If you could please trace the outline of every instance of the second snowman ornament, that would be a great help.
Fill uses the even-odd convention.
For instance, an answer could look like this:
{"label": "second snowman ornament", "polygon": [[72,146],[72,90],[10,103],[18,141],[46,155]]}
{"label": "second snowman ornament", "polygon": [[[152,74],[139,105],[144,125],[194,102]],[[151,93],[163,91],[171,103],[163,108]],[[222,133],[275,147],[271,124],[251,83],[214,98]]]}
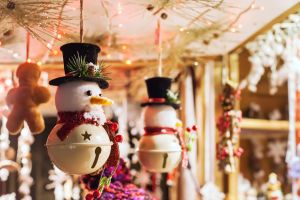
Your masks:
{"label": "second snowman ornament", "polygon": [[182,158],[182,154],[184,151],[182,140],[179,140],[179,132],[177,125],[178,121],[176,111],[180,106],[177,96],[170,91],[172,79],[165,77],[154,77],[146,80],[147,89],[149,98],[147,102],[143,103],[144,111],[143,115],[145,128],[144,129],[145,133],[140,140],[138,150],[137,150],[139,159],[141,163],[148,171],[161,173],[164,172],[169,172],[178,166]]}
{"label": "second snowman ornament", "polygon": [[107,98],[102,96],[102,90],[108,87],[107,78],[103,66],[97,66],[97,58],[100,48],[96,45],[84,43],[70,43],[60,47],[63,53],[65,76],[54,79],[50,81],[50,85],[58,86],[55,98],[55,102],[58,113],[58,121],[48,137],[46,145],[50,159],[58,168],[67,173],[81,175],[94,173],[100,170],[105,166],[117,166],[119,155],[119,151],[117,142],[120,137],[116,137],[117,125],[107,121],[102,106],[111,105],[112,101]]}

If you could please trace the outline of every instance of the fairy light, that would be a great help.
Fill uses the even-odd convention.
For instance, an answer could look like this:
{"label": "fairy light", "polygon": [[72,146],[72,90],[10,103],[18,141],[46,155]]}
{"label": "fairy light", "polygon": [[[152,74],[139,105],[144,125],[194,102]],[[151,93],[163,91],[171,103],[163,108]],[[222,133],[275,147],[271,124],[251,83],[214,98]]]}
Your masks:
{"label": "fairy light", "polygon": [[127,46],[126,45],[122,45],[122,50],[126,50],[127,48]]}
{"label": "fairy light", "polygon": [[180,32],[182,32],[186,29],[182,27],[182,28],[179,29]]}
{"label": "fairy light", "polygon": [[18,58],[19,56],[19,54],[18,53],[14,53],[11,55],[15,58]]}
{"label": "fairy light", "polygon": [[207,20],[206,23],[209,27],[210,26],[212,25],[212,22]]}
{"label": "fairy light", "polygon": [[256,7],[255,3],[251,4],[251,9],[255,9]]}
{"label": "fairy light", "polygon": [[118,15],[122,14],[122,10],[123,10],[122,6],[120,2],[118,2],[117,7],[117,11]]}
{"label": "fairy light", "polygon": [[123,27],[123,24],[120,23],[119,25],[118,23],[118,27],[121,28]]}
{"label": "fairy light", "polygon": [[106,56],[109,60],[111,58],[111,54],[107,54]]}
{"label": "fairy light", "polygon": [[29,57],[27,60],[27,63],[31,63],[32,61]]}
{"label": "fairy light", "polygon": [[52,48],[52,44],[51,43],[47,43],[46,47],[47,45],[47,48],[51,49]]}
{"label": "fairy light", "polygon": [[236,28],[230,28],[230,32],[235,33],[237,31]]}
{"label": "fairy light", "polygon": [[37,63],[38,66],[41,66],[42,64],[41,60],[40,62],[39,60]]}
{"label": "fairy light", "polygon": [[58,55],[58,51],[56,50],[54,50],[52,51],[53,55]]}
{"label": "fairy light", "polygon": [[125,63],[128,65],[131,65],[132,63],[132,61],[128,59],[128,61],[127,59]]}
{"label": "fairy light", "polygon": [[59,33],[57,36],[57,39],[61,39],[62,37],[61,33],[60,35]]}

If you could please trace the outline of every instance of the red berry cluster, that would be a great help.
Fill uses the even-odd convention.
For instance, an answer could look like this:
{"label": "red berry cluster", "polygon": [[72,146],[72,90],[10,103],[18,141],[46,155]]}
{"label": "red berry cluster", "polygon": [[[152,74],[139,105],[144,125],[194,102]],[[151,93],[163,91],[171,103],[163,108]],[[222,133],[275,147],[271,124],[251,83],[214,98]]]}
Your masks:
{"label": "red berry cluster", "polygon": [[100,200],[101,194],[101,192],[97,190],[93,191],[93,192],[88,194],[85,196],[85,200]]}
{"label": "red berry cluster", "polygon": [[186,131],[190,133],[192,131],[197,131],[198,127],[195,125],[191,126],[193,127],[188,127],[187,126]]}

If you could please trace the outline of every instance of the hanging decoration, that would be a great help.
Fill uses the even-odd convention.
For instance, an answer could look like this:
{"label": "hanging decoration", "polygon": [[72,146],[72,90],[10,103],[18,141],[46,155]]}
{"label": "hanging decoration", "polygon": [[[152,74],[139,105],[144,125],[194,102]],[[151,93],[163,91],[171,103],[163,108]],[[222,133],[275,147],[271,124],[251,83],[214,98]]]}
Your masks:
{"label": "hanging decoration", "polygon": [[62,171],[55,166],[54,165],[54,169],[49,170],[49,180],[52,182],[46,185],[46,190],[50,190],[54,189],[54,192],[55,200],[61,200],[68,199],[79,200],[81,196],[81,194],[80,196],[81,191],[78,184],[77,183],[77,178],[67,174]]}
{"label": "hanging decoration", "polygon": [[[170,89],[171,87],[171,79],[166,77],[154,77],[146,80],[147,89],[149,97],[147,102],[142,103],[142,107],[145,107],[143,116],[145,128],[144,129],[144,134],[140,140],[138,150],[137,150],[140,162],[148,171],[155,172],[171,172],[179,163],[183,158],[183,165],[187,167],[187,151],[189,150],[186,145],[184,134],[182,130],[181,124],[178,120],[176,114],[176,109],[180,108],[180,102],[178,99],[178,94],[173,93]],[[197,131],[195,126],[192,130],[189,128],[185,135],[189,135],[191,131]],[[190,140],[194,140],[193,136]],[[188,144],[190,141],[188,138]]]}
{"label": "hanging decoration", "polygon": [[32,133],[36,134],[40,133],[44,130],[45,126],[43,117],[38,108],[39,104],[45,103],[49,101],[51,96],[48,88],[38,85],[38,82],[41,75],[41,71],[39,66],[35,63],[31,63],[29,59],[30,39],[29,33],[27,33],[26,54],[26,62],[21,64],[17,69],[16,74],[19,81],[18,87],[12,88],[8,93],[6,97],[6,101],[11,110],[9,114],[6,126],[11,134],[18,134],[23,127],[24,121],[26,121]]}
{"label": "hanging decoration", "polygon": [[41,71],[38,65],[33,63],[22,63],[18,68],[16,74],[19,80],[19,86],[12,89],[8,92],[6,99],[8,106],[11,107],[11,111],[8,117],[7,128],[11,134],[15,134],[19,133],[22,128],[25,120],[26,121],[32,133],[37,134],[42,132],[45,127],[43,118],[38,108],[41,103],[46,103],[50,98],[50,94],[49,90],[45,87],[38,85],[38,81],[40,77]]}
{"label": "hanging decoration", "polygon": [[19,178],[18,176],[19,182],[19,188],[18,190],[21,195],[21,200],[31,200],[32,198],[30,194],[30,187],[31,187],[33,183],[33,179],[30,174],[31,174],[32,167],[31,154],[30,149],[31,151],[31,145],[32,145],[34,141],[34,137],[33,137],[27,124],[28,123],[24,123],[24,126],[18,139],[18,145],[17,160],[21,167],[20,171],[19,172]]}
{"label": "hanging decoration", "polygon": [[[132,176],[131,176],[130,171],[126,166],[126,164],[123,159],[120,159],[118,165],[116,169],[108,169],[104,170],[103,175],[105,177],[109,177],[109,181],[111,182],[110,187],[104,187],[101,195],[97,189],[100,185],[105,184],[106,179],[101,178],[101,175],[94,176],[90,175],[82,176],[81,181],[84,185],[86,190],[90,193],[86,196],[86,200],[98,200],[115,199],[138,200],[155,200],[149,193],[133,184]],[[115,170],[115,173],[112,174],[110,170]]]}
{"label": "hanging decoration", "polygon": [[[49,156],[52,162],[61,170],[69,174],[82,175],[89,175],[87,174],[99,175],[101,180],[95,191],[98,195],[97,198],[100,197],[104,188],[110,185],[111,178],[117,169],[120,155],[118,143],[122,142],[122,136],[117,134],[118,128],[118,124],[107,120],[102,107],[111,105],[113,101],[102,95],[102,90],[109,87],[108,79],[110,79],[103,63],[97,65],[100,48],[96,45],[88,43],[83,43],[83,0],[80,0],[80,43],[69,43],[62,46],[61,49],[63,55],[65,76],[56,78],[49,82],[50,85],[58,86],[55,101],[59,119],[49,135],[46,144]],[[64,158],[72,158],[72,160],[67,160]],[[105,170],[110,171],[104,174]]]}
{"label": "hanging decoration", "polygon": [[275,199],[278,200],[282,200],[284,199],[283,194],[281,190],[281,184],[279,180],[278,182],[277,175],[275,173],[271,173],[269,176],[269,178],[267,184],[267,192],[266,194],[267,200],[271,200]]}
{"label": "hanging decoration", "polygon": [[280,164],[283,161],[286,154],[286,150],[287,144],[285,141],[276,140],[272,142],[269,142],[268,145],[268,151],[267,153],[268,157],[271,157],[276,165]]}
{"label": "hanging decoration", "polygon": [[217,127],[220,133],[220,140],[217,147],[217,157],[219,161],[219,167],[226,173],[230,173],[235,172],[236,168],[236,158],[239,158],[243,153],[243,149],[238,146],[238,136],[240,132],[240,126],[242,115],[240,110],[235,110],[236,101],[239,99],[240,94],[240,90],[236,89],[236,87],[231,81],[227,81],[223,89],[223,93],[220,97],[221,104],[222,108],[222,114],[219,119],[217,123]]}
{"label": "hanging decoration", "polygon": [[0,200],[16,200],[16,194],[15,193],[11,193],[9,194],[1,195],[0,198]]}
{"label": "hanging decoration", "polygon": [[47,43],[46,37],[57,37],[57,32],[56,31],[60,24],[66,29],[71,25],[65,22],[72,20],[65,15],[61,15],[61,10],[63,10],[66,4],[72,1],[68,0],[52,0],[48,1],[42,0],[30,0],[26,1],[20,0],[0,0],[0,22],[2,25],[0,32],[4,33],[9,30],[15,26],[19,26],[22,27],[34,37],[44,43]]}
{"label": "hanging decoration", "polygon": [[257,37],[255,40],[247,44],[246,47],[250,54],[249,59],[252,65],[250,72],[246,78],[242,81],[240,86],[242,89],[246,87],[251,91],[254,92],[258,89],[256,87],[260,80],[266,69],[270,69],[270,94],[274,94],[277,92],[277,88],[288,80],[289,74],[294,73],[298,84],[300,77],[300,71],[298,67],[297,67],[300,63],[299,55],[300,47],[300,39],[299,41],[300,28],[298,25],[300,21],[300,12],[290,15],[288,19],[281,23],[274,25],[272,29],[266,33]]}
{"label": "hanging decoration", "polygon": [[[61,47],[64,58],[64,67],[66,76],[57,78],[50,81],[50,85],[58,86],[56,94],[56,105],[58,112],[59,119],[49,136],[46,144],[50,158],[55,165],[63,171],[70,174],[78,174],[80,175],[94,173],[101,169],[108,160],[108,166],[116,166],[118,160],[119,154],[118,144],[122,139],[121,135],[116,134],[118,127],[116,123],[107,121],[102,106],[111,105],[112,100],[102,96],[102,89],[108,88],[107,76],[102,65],[97,66],[97,56],[100,50],[98,46],[86,43],[69,43]],[[67,161],[65,157],[73,157],[72,161]]]}
{"label": "hanging decoration", "polygon": [[2,116],[2,124],[0,136],[0,181],[4,182],[8,180],[8,175],[9,177],[10,172],[17,171],[18,171],[20,167],[19,164],[14,161],[13,161],[15,154],[15,153],[14,149],[9,146],[10,145],[9,136],[9,132],[6,127],[7,118],[4,116]]}

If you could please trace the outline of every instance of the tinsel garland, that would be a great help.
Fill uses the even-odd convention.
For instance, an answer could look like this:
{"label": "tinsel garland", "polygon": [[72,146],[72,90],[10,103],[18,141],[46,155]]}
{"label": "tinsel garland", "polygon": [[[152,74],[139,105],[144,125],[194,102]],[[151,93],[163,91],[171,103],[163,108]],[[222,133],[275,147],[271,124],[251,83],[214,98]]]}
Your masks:
{"label": "tinsel garland", "polygon": [[240,132],[240,124],[242,115],[240,110],[235,110],[235,104],[238,99],[240,95],[240,91],[235,88],[231,82],[227,82],[224,86],[223,93],[220,98],[222,109],[222,114],[218,120],[217,127],[220,133],[220,140],[217,147],[217,157],[219,161],[219,167],[226,173],[230,173],[235,172],[236,168],[236,158],[239,158],[243,154],[243,149],[238,146],[238,141],[239,137],[238,136]]}
{"label": "tinsel garland", "polygon": [[[39,40],[43,42],[47,42],[46,38],[52,37],[56,37],[58,27],[63,26],[65,30],[71,25],[65,22],[70,19],[66,15],[62,15],[61,12],[64,8],[66,4],[72,0],[15,0],[0,0],[0,23],[2,27],[0,32],[6,32],[12,28],[16,25],[22,27],[34,37]],[[8,25],[12,26],[5,29]]]}

